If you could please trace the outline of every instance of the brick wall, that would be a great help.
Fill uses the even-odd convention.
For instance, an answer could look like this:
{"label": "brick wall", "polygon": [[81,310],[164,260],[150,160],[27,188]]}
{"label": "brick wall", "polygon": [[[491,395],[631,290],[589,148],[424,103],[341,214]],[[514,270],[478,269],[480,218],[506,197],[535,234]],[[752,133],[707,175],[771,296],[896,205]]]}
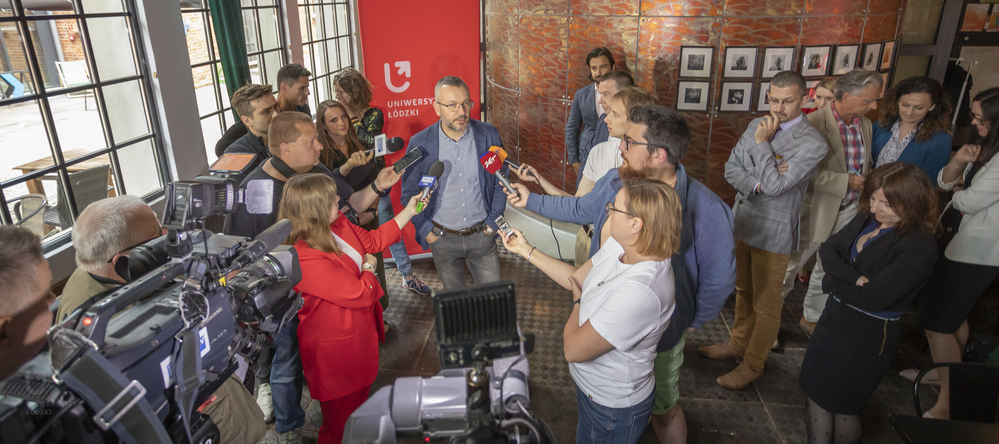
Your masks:
{"label": "brick wall", "polygon": [[[186,34],[186,38],[191,64],[207,61],[209,56],[208,49],[208,43],[205,34],[205,27],[202,13],[187,13],[182,16],[187,29]],[[201,68],[192,71],[195,88],[212,85],[212,81],[211,72],[212,66]],[[214,30],[212,29],[212,36],[214,39]]]}

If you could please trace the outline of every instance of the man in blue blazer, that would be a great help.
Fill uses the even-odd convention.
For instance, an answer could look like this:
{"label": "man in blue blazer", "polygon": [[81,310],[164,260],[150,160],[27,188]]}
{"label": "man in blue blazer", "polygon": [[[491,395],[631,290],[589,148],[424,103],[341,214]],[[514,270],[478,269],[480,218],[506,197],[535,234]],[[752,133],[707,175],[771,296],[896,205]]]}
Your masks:
{"label": "man in blue blazer", "polygon": [[599,116],[604,113],[598,103],[599,99],[599,93],[597,85],[603,75],[615,69],[614,57],[606,47],[597,47],[590,51],[586,58],[586,63],[590,72],[589,77],[593,84],[584,86],[575,93],[566,126],[565,133],[565,143],[568,160],[578,177],[584,164],[597,129]]}
{"label": "man in blue blazer", "polygon": [[[505,212],[506,196],[497,177],[487,172],[479,162],[479,158],[492,146],[503,147],[497,128],[492,125],[471,119],[469,115],[473,106],[467,85],[458,77],[446,76],[436,84],[434,108],[441,120],[411,137],[408,150],[423,148],[426,152],[425,158],[405,171],[402,178],[402,203],[421,192],[420,179],[427,174],[434,161],[439,160],[446,166],[435,190],[424,210],[411,220],[416,230],[416,240],[423,248],[431,250],[438,273],[445,290],[457,289],[465,286],[464,269],[466,263],[476,284],[500,281],[500,268],[497,247],[494,236],[497,226],[494,220]],[[504,166],[500,173],[505,175],[508,168]]]}

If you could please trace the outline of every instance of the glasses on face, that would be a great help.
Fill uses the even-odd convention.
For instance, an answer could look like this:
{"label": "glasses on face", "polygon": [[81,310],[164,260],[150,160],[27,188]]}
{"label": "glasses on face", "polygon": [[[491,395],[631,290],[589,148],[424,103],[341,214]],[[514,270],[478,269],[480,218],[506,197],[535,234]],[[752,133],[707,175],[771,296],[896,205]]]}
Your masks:
{"label": "glasses on face", "polygon": [[978,123],[983,124],[984,124],[983,116],[972,113],[971,115],[973,123],[977,121]]}
{"label": "glasses on face", "polygon": [[465,101],[460,103],[448,104],[442,104],[438,102],[438,104],[446,109],[451,112],[455,112],[459,111],[459,106],[463,110],[470,110],[474,104],[474,101],[470,100]]}
{"label": "glasses on face", "polygon": [[627,215],[627,216],[632,217],[638,217],[632,214],[615,208],[613,204],[613,202],[608,202],[605,207],[605,208],[606,213],[609,218],[612,211]]}
{"label": "glasses on face", "polygon": [[768,98],[768,103],[772,106],[776,106],[782,103],[786,106],[790,106],[799,101],[800,99],[801,98],[795,99],[786,99],[782,101],[771,98]]}
{"label": "glasses on face", "polygon": [[629,151],[630,149],[630,145],[649,146],[655,147],[658,148],[663,148],[656,145],[652,145],[654,144],[636,142],[626,138],[624,139],[625,147],[625,151]]}

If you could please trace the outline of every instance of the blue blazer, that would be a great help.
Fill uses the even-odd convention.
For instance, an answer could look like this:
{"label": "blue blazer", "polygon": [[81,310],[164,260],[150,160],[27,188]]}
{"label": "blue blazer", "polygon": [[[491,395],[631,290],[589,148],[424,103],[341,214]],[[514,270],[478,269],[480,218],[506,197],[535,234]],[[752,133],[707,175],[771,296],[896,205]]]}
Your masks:
{"label": "blue blazer", "polygon": [[[918,166],[927,174],[932,184],[936,187],[938,173],[949,162],[952,149],[952,137],[945,131],[937,131],[929,141],[918,143],[914,137],[902,152],[898,160]],[[880,122],[876,122],[873,126],[872,145],[872,159],[875,164],[882,149],[891,138],[892,130],[890,126],[886,128],[881,126]]]}
{"label": "blue blazer", "polygon": [[[595,133],[589,144],[589,147],[585,150],[587,155],[583,158],[588,158],[589,151],[598,144],[607,141],[609,138],[609,130],[605,121],[607,114],[605,113],[598,118]],[[581,162],[585,167],[585,160]]]}
{"label": "blue blazer", "polygon": [[[416,134],[410,139],[407,151],[420,147],[426,149],[427,155],[417,163],[406,169],[401,180],[401,202],[404,207],[411,197],[422,192],[419,186],[420,179],[427,174],[432,164],[439,159],[439,141],[440,121]],[[494,174],[490,174],[483,168],[479,168],[479,182],[481,186],[483,202],[488,216],[484,222],[494,230],[498,228],[494,220],[504,213],[507,200],[502,185]],[[492,146],[503,147],[498,130],[492,125],[469,118],[469,126],[473,131],[476,153],[480,157]],[[437,203],[437,194],[433,193],[423,211],[410,219],[416,230],[416,241],[426,250],[430,248],[424,239],[433,227],[433,219]],[[506,175],[509,168],[504,164],[500,173]]]}
{"label": "blue blazer", "polygon": [[565,139],[566,151],[570,165],[577,162],[583,162],[592,146],[586,146],[593,138],[596,132],[598,116],[595,101],[595,86],[591,83],[578,90],[574,95],[565,130]]}

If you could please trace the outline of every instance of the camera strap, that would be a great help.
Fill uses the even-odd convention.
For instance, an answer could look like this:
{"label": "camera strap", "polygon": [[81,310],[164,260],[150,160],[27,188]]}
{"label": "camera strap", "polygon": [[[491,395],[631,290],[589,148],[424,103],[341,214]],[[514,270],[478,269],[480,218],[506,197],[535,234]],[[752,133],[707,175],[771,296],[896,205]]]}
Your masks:
{"label": "camera strap", "polygon": [[273,156],[270,158],[271,162],[271,166],[275,168],[278,172],[284,176],[289,179],[299,173],[291,167],[278,157]]}
{"label": "camera strap", "polygon": [[[290,179],[293,176],[299,174],[298,172],[289,166],[282,160],[276,156],[271,158],[271,165],[281,174]],[[349,201],[340,198],[338,204],[340,208],[348,208],[344,213],[350,221],[356,225],[360,225],[359,220],[359,216],[356,211],[351,206]],[[323,173],[333,177],[335,173],[330,170],[321,163],[313,168],[311,172]],[[337,181],[338,177],[333,179]],[[340,185],[340,181],[336,184]]]}

